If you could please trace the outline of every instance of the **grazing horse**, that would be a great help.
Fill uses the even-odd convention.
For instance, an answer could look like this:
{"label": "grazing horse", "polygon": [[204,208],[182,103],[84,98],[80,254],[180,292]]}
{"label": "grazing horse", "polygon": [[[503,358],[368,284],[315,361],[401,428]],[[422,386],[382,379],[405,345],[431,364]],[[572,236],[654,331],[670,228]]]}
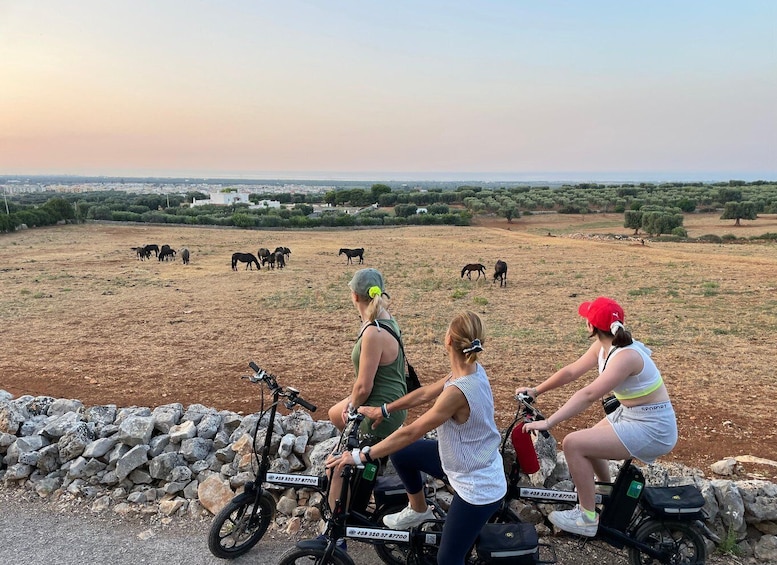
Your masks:
{"label": "grazing horse", "polygon": [[238,261],[246,263],[246,270],[250,269],[253,270],[252,264],[256,264],[258,270],[262,269],[261,268],[256,256],[251,253],[243,253],[237,252],[232,255],[231,264],[233,270],[237,271],[237,263]]}
{"label": "grazing horse", "polygon": [[182,261],[184,265],[189,264],[190,257],[190,253],[188,249],[187,248],[183,248],[182,247],[181,252]]}
{"label": "grazing horse", "polygon": [[493,284],[498,280],[500,281],[500,287],[506,286],[507,272],[507,266],[506,262],[498,259],[495,265],[495,270]]}
{"label": "grazing horse", "polygon": [[479,280],[481,273],[486,278],[486,273],[484,265],[477,263],[472,264],[468,264],[463,267],[461,273],[461,279],[466,274],[469,280],[471,280],[471,272],[477,271],[478,275],[476,280]]}
{"label": "grazing horse", "polygon": [[257,256],[261,262],[262,265],[264,265],[269,261],[272,254],[271,253],[268,248],[259,248]]}
{"label": "grazing horse", "polygon": [[170,245],[164,244],[161,248],[159,252],[158,259],[159,261],[168,260],[168,256],[171,260],[175,260],[176,251],[169,246]]}
{"label": "grazing horse", "polygon": [[159,246],[155,244],[149,244],[144,246],[144,249],[148,251],[150,257],[150,252],[154,250],[155,256],[155,257],[159,257],[160,250]]}
{"label": "grazing horse", "polygon": [[274,253],[275,260],[275,264],[278,269],[283,269],[285,266],[285,260],[284,253],[280,251],[278,251]]}
{"label": "grazing horse", "polygon": [[290,249],[287,247],[282,247],[280,246],[275,249],[276,254],[280,252],[284,255],[284,260],[287,262],[291,253]]}
{"label": "grazing horse", "polygon": [[364,249],[362,248],[353,249],[341,248],[339,251],[338,256],[344,254],[347,256],[347,264],[352,264],[352,259],[355,257],[359,257],[359,264],[363,263],[363,255]]}
{"label": "grazing horse", "polygon": [[141,246],[143,247],[132,247],[131,249],[136,252],[138,259],[141,260],[150,259],[150,250],[147,250],[145,246]]}

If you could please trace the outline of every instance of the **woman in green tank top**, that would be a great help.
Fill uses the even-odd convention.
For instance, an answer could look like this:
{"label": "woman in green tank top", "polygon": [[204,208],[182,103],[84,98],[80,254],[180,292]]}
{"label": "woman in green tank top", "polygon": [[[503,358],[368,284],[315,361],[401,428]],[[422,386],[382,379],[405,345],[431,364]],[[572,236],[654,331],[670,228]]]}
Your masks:
{"label": "woman in green tank top", "polygon": [[[380,407],[401,397],[407,392],[405,377],[405,360],[398,341],[385,328],[390,327],[396,334],[400,335],[398,324],[386,310],[388,296],[381,273],[375,269],[368,268],[357,271],[349,283],[352,301],[360,316],[363,324],[357,341],[351,353],[356,378],[350,394],[331,408],[328,415],[333,424],[340,430],[344,429],[349,404],[356,408],[363,405]],[[406,417],[406,411],[398,411],[380,423],[375,430],[371,430],[372,420],[365,419],[361,427],[364,445],[374,443],[388,436],[402,425]]]}
{"label": "woman in green tank top", "polygon": [[[369,268],[357,271],[349,283],[352,301],[362,319],[362,328],[351,355],[356,376],[350,395],[331,407],[328,412],[329,420],[340,430],[344,430],[349,407],[372,406],[379,407],[406,395],[405,360],[398,341],[384,328],[389,327],[400,335],[397,323],[386,310],[388,296],[381,273],[375,269]],[[374,430],[370,429],[374,420],[365,418],[360,429],[362,446],[371,445],[386,437],[402,425],[406,417],[406,411],[395,411]],[[330,476],[331,485],[329,499],[330,507],[334,507],[339,492],[342,478],[338,472]]]}

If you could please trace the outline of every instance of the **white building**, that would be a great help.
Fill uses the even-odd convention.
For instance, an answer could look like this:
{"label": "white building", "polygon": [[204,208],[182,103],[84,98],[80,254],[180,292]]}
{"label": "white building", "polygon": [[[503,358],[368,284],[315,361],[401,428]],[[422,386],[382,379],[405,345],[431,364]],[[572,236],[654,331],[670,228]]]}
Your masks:
{"label": "white building", "polygon": [[224,205],[245,204],[249,205],[249,209],[266,208],[275,208],[279,209],[281,205],[280,201],[274,200],[263,200],[258,202],[258,204],[251,204],[248,193],[226,192],[217,192],[209,194],[209,199],[205,200],[201,200],[193,199],[191,207],[209,205]]}

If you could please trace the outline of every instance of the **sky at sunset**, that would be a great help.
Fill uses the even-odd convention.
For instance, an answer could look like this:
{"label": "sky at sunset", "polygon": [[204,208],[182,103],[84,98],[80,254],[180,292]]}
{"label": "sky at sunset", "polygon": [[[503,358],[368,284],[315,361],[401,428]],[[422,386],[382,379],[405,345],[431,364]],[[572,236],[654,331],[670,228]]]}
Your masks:
{"label": "sky at sunset", "polygon": [[0,175],[38,174],[278,178],[405,177],[537,178],[609,175],[673,175],[685,179],[777,179],[777,1],[621,1],[358,1],[344,0],[212,1],[0,0]]}

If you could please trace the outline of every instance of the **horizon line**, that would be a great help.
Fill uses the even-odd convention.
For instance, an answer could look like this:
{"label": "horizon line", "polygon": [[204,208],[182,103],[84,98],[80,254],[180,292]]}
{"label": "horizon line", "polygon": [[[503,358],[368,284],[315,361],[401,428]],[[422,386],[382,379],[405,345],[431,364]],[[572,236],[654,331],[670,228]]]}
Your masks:
{"label": "horizon line", "polygon": [[552,172],[445,172],[439,171],[417,172],[312,171],[266,171],[257,173],[241,174],[218,172],[183,174],[172,174],[168,172],[161,174],[127,174],[25,173],[0,174],[0,179],[16,179],[57,178],[93,180],[106,179],[137,180],[150,179],[167,179],[187,182],[215,180],[222,181],[299,181],[398,182],[476,182],[487,183],[510,182],[551,182],[555,183],[574,182],[717,182],[740,180],[745,182],[766,181],[777,178],[777,171],[744,172],[728,171],[667,172],[629,171],[592,172],[578,171]]}

